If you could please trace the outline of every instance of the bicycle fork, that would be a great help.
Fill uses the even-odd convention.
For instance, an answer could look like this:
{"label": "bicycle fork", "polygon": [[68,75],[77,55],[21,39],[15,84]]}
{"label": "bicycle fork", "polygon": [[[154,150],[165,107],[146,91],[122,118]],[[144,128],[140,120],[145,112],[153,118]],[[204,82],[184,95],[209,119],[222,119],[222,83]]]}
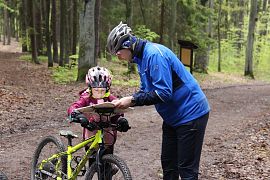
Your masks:
{"label": "bicycle fork", "polygon": [[102,180],[104,179],[104,165],[102,161],[102,156],[104,155],[105,149],[104,144],[102,147],[102,144],[100,148],[97,152],[96,157],[97,168],[98,174],[99,179]]}
{"label": "bicycle fork", "polygon": [[105,166],[103,162],[102,163],[102,158],[105,152],[105,145],[103,135],[103,130],[100,131],[102,131],[101,136],[102,136],[101,140],[102,140],[99,144],[99,148],[96,155],[97,171],[98,175],[98,179],[101,180],[105,180],[105,174],[106,176],[105,170]]}

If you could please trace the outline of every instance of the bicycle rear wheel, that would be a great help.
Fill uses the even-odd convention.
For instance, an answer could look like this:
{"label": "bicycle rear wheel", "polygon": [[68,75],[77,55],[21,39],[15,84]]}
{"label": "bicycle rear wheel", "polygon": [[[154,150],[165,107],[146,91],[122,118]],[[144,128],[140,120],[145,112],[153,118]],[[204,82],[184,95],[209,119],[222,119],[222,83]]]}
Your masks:
{"label": "bicycle rear wheel", "polygon": [[[61,158],[56,158],[49,161],[44,164],[42,169],[38,169],[42,161],[50,157],[54,154],[65,151],[65,147],[61,140],[55,137],[51,136],[47,136],[41,140],[37,148],[34,153],[31,168],[31,180],[36,180],[45,179],[47,180],[52,179],[56,179],[56,177],[63,177],[66,175],[67,167],[67,160],[66,156],[62,156]],[[55,169],[56,166],[59,166],[59,168]]]}
{"label": "bicycle rear wheel", "polygon": [[[102,157],[103,169],[105,171],[101,172],[102,176],[102,180],[132,180],[131,174],[129,169],[127,165],[122,159],[115,155],[111,154],[107,154]],[[100,180],[98,177],[98,168],[96,163],[93,163],[87,171],[85,177],[86,180]]]}
{"label": "bicycle rear wheel", "polygon": [[0,172],[0,180],[8,180],[7,176],[5,175],[6,174],[1,171]]}

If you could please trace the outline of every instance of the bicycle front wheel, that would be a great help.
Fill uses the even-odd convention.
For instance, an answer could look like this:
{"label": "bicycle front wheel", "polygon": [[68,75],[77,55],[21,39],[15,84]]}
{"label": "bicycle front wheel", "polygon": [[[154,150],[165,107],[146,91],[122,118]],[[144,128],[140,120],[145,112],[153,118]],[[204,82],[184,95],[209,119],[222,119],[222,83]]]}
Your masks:
{"label": "bicycle front wheel", "polygon": [[87,171],[85,176],[86,180],[132,180],[132,177],[129,169],[127,165],[122,159],[115,155],[111,154],[107,154],[102,157],[102,166],[103,172],[101,172],[101,176],[100,174],[101,179],[99,178],[98,167],[96,163],[93,163]]}
{"label": "bicycle front wheel", "polygon": [[42,161],[45,160],[50,157],[54,154],[65,151],[65,147],[61,140],[55,137],[51,136],[47,136],[41,140],[37,148],[34,153],[31,168],[31,180],[40,180],[45,179],[47,180],[52,179],[56,179],[56,177],[63,177],[66,175],[67,167],[67,160],[66,156],[61,156],[63,157],[53,159],[44,163],[44,161],[42,166],[40,166]]}

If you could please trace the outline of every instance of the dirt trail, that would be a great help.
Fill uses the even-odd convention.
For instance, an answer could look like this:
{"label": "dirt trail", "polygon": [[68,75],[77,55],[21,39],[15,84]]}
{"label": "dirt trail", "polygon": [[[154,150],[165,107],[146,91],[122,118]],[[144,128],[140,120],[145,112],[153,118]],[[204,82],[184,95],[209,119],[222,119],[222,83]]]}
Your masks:
{"label": "dirt trail", "polygon": [[[84,86],[81,82],[68,85],[56,85],[49,78],[50,73],[44,65],[36,65],[18,60],[19,53],[8,53],[0,52],[0,168],[13,180],[29,179],[31,157],[36,146],[41,137],[48,135],[57,135],[60,129],[70,129],[80,135],[80,127],[74,125],[70,126],[65,120],[67,106],[77,98],[77,94]],[[255,84],[251,85],[236,85],[231,87],[204,89],[209,100],[212,108],[206,134],[206,140],[203,149],[201,165],[201,179],[267,179],[270,175],[270,137],[269,133],[270,107],[270,84]],[[152,105],[148,107],[139,107],[125,115],[133,128],[128,132],[119,134],[116,146],[116,153],[126,161],[129,166],[135,180],[152,180],[159,179],[158,175],[161,171],[160,160],[161,126],[162,121]],[[112,87],[117,95],[129,93],[119,88]]]}

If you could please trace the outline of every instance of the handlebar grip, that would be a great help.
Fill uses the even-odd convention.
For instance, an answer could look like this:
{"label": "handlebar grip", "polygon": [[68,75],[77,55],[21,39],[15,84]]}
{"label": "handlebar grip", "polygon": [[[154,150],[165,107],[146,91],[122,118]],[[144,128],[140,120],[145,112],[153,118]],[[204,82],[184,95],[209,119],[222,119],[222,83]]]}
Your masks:
{"label": "handlebar grip", "polygon": [[76,123],[80,123],[80,119],[76,118],[71,118],[70,120],[71,124],[72,122]]}
{"label": "handlebar grip", "polygon": [[120,117],[117,122],[117,128],[116,129],[121,132],[126,132],[130,129],[132,128],[130,127],[128,122],[126,118],[122,117]]}

